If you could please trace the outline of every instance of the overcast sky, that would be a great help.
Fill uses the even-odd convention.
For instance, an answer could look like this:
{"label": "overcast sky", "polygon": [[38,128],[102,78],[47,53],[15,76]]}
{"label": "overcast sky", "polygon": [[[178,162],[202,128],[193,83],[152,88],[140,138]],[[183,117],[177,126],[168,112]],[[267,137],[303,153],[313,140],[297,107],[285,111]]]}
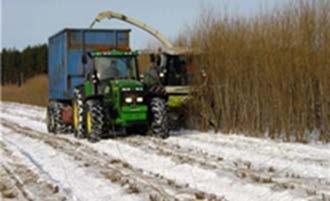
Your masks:
{"label": "overcast sky", "polygon": [[[262,8],[271,8],[289,0],[191,0],[1,0],[1,31],[2,41],[1,45],[6,48],[13,47],[21,49],[29,45],[33,45],[47,42],[48,37],[64,28],[87,28],[98,12],[106,10],[111,10],[121,12],[127,15],[141,20],[159,30],[166,36],[173,39],[185,26],[193,24],[201,12],[201,7],[213,7],[219,12],[225,12],[234,15],[245,15],[250,16],[255,14]],[[152,37],[142,31],[121,22],[111,20],[97,24],[96,28],[128,28],[132,29],[132,48],[137,49],[144,48],[148,43],[153,41]]]}

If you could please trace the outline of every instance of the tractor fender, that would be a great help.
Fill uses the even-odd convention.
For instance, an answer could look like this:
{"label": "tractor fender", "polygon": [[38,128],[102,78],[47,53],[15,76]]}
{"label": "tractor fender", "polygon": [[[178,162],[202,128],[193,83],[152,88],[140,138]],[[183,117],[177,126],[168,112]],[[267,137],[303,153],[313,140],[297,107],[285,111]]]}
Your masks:
{"label": "tractor fender", "polygon": [[168,95],[166,91],[164,86],[160,85],[153,85],[155,86],[147,87],[146,91],[148,92],[146,94],[149,100],[150,99],[157,97],[164,99],[167,101],[168,99]]}

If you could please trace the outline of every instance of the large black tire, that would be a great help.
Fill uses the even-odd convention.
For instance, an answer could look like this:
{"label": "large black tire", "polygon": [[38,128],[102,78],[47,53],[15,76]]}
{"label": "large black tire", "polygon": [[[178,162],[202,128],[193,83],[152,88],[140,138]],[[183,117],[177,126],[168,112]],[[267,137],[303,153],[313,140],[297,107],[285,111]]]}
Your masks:
{"label": "large black tire", "polygon": [[69,133],[71,130],[71,126],[67,124],[64,123],[62,117],[62,111],[65,106],[67,106],[63,103],[59,102],[50,102],[48,107],[47,110],[47,127],[49,132],[54,134],[65,133]]}
{"label": "large black tire", "polygon": [[86,118],[85,116],[86,122],[86,135],[89,141],[94,142],[95,142],[99,141],[101,137],[106,130],[106,128],[105,117],[103,108],[102,103],[101,101],[92,99],[93,100],[87,100],[86,103],[86,114],[85,112]]}
{"label": "large black tire", "polygon": [[86,136],[86,128],[84,116],[85,111],[82,93],[80,89],[75,89],[72,103],[73,111],[73,132],[75,137],[78,138],[85,138]]}
{"label": "large black tire", "polygon": [[49,133],[54,133],[55,131],[55,123],[53,108],[51,104],[50,103],[47,107],[46,119],[47,129]]}
{"label": "large black tire", "polygon": [[55,102],[54,105],[54,120],[55,126],[54,133],[57,134],[61,134],[70,133],[71,131],[71,125],[69,125],[63,122],[62,115],[63,108],[67,106],[66,104],[59,102]]}
{"label": "large black tire", "polygon": [[156,136],[164,139],[169,137],[169,130],[168,115],[168,111],[166,101],[165,99],[157,97],[153,98],[152,97],[150,104],[151,119],[151,123],[150,127],[153,134],[154,135]]}

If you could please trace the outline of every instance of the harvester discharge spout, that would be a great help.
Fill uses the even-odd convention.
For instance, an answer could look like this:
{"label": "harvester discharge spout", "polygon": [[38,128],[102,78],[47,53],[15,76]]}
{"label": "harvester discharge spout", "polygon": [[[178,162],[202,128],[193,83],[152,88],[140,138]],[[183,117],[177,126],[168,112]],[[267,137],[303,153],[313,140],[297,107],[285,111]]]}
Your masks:
{"label": "harvester discharge spout", "polygon": [[90,28],[93,28],[96,23],[101,21],[106,18],[110,20],[111,19],[117,19],[126,22],[139,28],[149,33],[155,37],[168,49],[173,49],[174,47],[172,43],[163,35],[157,30],[138,20],[127,16],[123,14],[111,11],[103,11],[105,12],[100,12],[93,21],[90,26]]}

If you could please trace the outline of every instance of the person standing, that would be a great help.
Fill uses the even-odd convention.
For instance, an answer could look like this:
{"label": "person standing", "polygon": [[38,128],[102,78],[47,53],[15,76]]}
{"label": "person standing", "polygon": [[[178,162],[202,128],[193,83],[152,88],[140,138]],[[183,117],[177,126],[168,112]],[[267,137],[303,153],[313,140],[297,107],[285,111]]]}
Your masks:
{"label": "person standing", "polygon": [[149,87],[157,85],[161,85],[161,81],[160,81],[158,68],[157,63],[157,57],[153,54],[151,54],[150,57],[150,62],[151,64],[149,68],[145,73],[144,76],[144,83]]}

